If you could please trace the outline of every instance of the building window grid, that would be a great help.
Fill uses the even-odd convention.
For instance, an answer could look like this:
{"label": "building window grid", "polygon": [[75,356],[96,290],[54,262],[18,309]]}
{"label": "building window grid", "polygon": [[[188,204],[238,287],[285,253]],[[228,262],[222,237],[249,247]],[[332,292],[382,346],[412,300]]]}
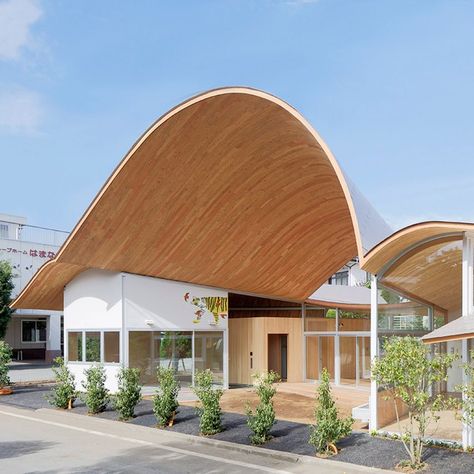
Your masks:
{"label": "building window grid", "polygon": [[328,281],[329,284],[334,285],[348,286],[349,282],[349,273],[347,270],[343,270],[345,271],[336,272]]}
{"label": "building window grid", "polygon": [[[123,363],[122,355],[121,340],[121,331],[113,329],[109,330],[79,330],[73,329],[67,331],[68,352],[71,341],[72,343],[71,336],[79,334],[78,342],[81,346],[77,360],[70,360],[69,353],[67,362],[86,364],[100,363],[106,365],[118,365]],[[106,346],[108,342],[107,334],[109,336],[115,333],[118,334],[115,350],[115,357],[109,357],[117,360],[115,361],[109,361],[108,351],[106,351]]]}

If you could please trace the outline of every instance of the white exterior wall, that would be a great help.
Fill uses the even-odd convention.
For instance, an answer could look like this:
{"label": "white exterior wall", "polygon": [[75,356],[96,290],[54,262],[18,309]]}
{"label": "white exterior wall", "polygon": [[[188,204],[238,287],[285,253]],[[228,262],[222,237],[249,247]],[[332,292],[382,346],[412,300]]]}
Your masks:
{"label": "white exterior wall", "polygon": [[[215,330],[227,330],[228,319],[220,318],[216,326],[211,313],[205,313],[199,323],[194,323],[196,307],[192,305],[190,300],[194,297],[228,297],[228,293],[221,290],[184,283],[130,274],[124,274],[124,299],[125,321],[127,329],[144,330],[150,329],[157,330],[179,330],[183,331],[202,330],[210,331]],[[189,294],[189,302],[185,301],[185,294]]]}
{"label": "white exterior wall", "polygon": [[[66,361],[68,354],[68,331],[91,330],[122,330],[122,278],[120,273],[115,273],[98,270],[88,270],[78,276],[66,286],[64,293],[64,324],[65,336],[64,340]],[[82,391],[82,383],[84,379],[84,370],[95,364],[82,362],[68,362],[68,367],[75,376],[77,389]],[[105,367],[107,379],[106,384],[107,388],[113,392],[117,391],[117,374],[120,368],[120,364],[112,364],[106,363]],[[121,360],[123,363],[123,349],[122,344],[120,348]]]}
{"label": "white exterior wall", "polygon": [[[117,390],[117,374],[122,364],[128,365],[128,330],[153,331],[167,330],[172,331],[224,331],[224,374],[228,373],[228,353],[227,318],[219,318],[217,324],[212,314],[205,311],[199,322],[195,322],[197,307],[192,304],[192,297],[228,297],[228,293],[224,291],[195,285],[136,275],[95,270],[86,270],[66,286],[64,296],[65,355],[67,360],[68,350],[67,331],[96,331],[121,330],[120,347],[120,364],[104,364],[107,377],[107,388],[113,392]],[[68,366],[76,378],[76,386],[81,391],[84,378],[84,371],[94,363],[68,362]],[[185,295],[189,296],[186,301]]]}
{"label": "white exterior wall", "polygon": [[349,286],[361,286],[367,283],[368,279],[368,277],[367,272],[366,272],[360,268],[359,264],[358,263],[354,265],[349,269]]}

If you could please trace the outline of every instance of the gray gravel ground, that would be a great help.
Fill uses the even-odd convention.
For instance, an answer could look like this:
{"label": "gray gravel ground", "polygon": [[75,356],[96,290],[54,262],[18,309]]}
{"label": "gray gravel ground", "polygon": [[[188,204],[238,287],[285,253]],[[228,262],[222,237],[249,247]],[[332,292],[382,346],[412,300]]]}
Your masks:
{"label": "gray gravel ground", "polygon": [[[399,461],[406,458],[405,452],[401,443],[397,441],[372,437],[366,433],[356,432],[349,437],[337,444],[341,449],[339,454],[331,459],[335,459],[351,463],[384,469],[393,469]],[[314,451],[308,443],[309,429],[308,425],[278,420],[271,431],[272,439],[261,449],[270,449],[308,455],[313,455]],[[425,453],[425,459],[429,466],[425,472],[429,473],[464,474],[474,474],[474,455],[457,451],[435,448],[426,448]],[[16,387],[14,395],[2,397],[0,402],[24,408],[35,409],[50,407],[45,397],[50,391],[50,387],[44,386]],[[249,437],[250,431],[246,424],[246,417],[240,414],[224,413],[222,418],[224,430],[211,438],[242,444],[250,444]],[[174,426],[168,430],[194,435],[199,435],[199,420],[193,407],[180,406]],[[156,427],[156,420],[152,411],[152,402],[148,400],[142,400],[136,409],[136,417],[128,423],[151,427]],[[106,411],[97,416],[103,418],[118,420],[118,416],[111,406]],[[87,410],[84,404],[78,400],[75,405],[73,413],[86,414]]]}

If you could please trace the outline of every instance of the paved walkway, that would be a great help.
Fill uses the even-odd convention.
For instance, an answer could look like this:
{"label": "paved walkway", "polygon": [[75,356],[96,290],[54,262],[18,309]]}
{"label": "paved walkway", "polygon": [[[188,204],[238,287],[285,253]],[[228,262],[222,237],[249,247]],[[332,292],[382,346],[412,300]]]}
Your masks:
{"label": "paved walkway", "polygon": [[39,382],[54,381],[54,376],[51,365],[42,361],[15,361],[10,364],[9,376],[12,382],[16,383],[33,382]]}
{"label": "paved walkway", "polygon": [[262,449],[146,428],[123,423],[47,409],[30,411],[0,404],[0,462],[2,472],[29,473],[123,473],[127,472],[142,473],[242,473],[272,473],[277,474],[292,473],[347,474],[389,472],[353,465],[303,456],[290,455]]}

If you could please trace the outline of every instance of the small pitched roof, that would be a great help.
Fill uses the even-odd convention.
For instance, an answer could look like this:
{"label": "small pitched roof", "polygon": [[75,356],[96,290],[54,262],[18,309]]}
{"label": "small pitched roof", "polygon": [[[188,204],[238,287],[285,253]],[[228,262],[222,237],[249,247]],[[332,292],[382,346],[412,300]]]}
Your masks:
{"label": "small pitched roof", "polygon": [[448,341],[474,338],[474,316],[463,316],[456,319],[422,337],[423,342],[429,344]]}

